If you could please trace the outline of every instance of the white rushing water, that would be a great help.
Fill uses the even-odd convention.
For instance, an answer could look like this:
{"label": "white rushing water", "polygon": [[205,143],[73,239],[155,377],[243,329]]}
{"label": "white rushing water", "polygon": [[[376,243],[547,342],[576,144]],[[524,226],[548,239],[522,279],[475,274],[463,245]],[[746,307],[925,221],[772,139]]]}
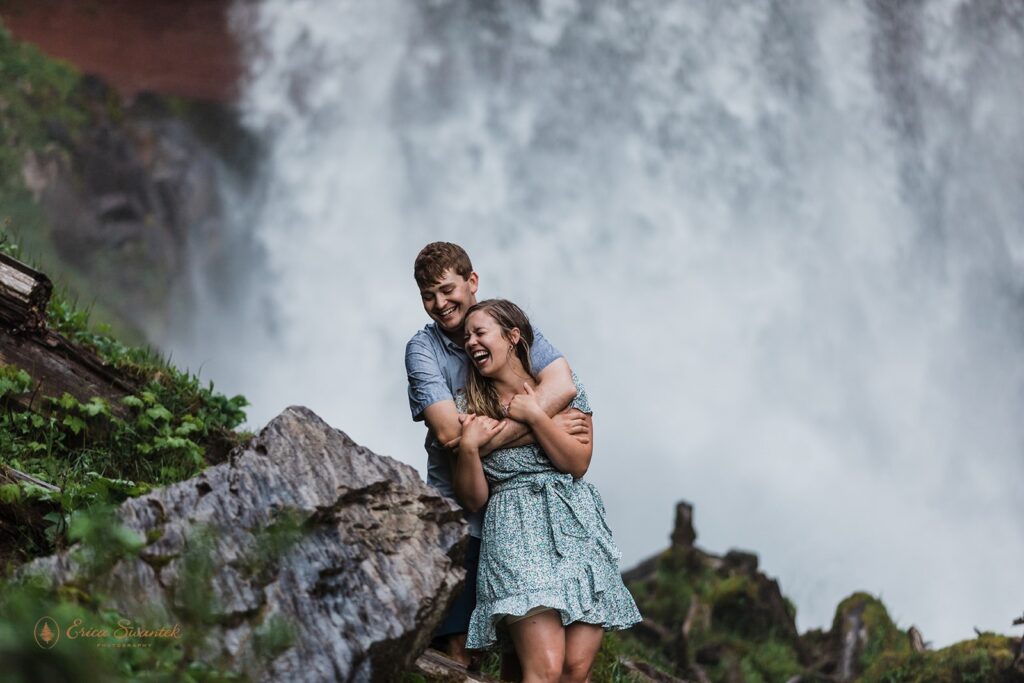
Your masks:
{"label": "white rushing water", "polygon": [[218,258],[196,272],[198,303],[165,346],[224,390],[247,394],[254,428],[294,402],[308,406],[361,443],[423,469],[422,425],[410,422],[405,392],[403,344],[426,321],[411,274],[414,255],[427,242],[443,238],[466,246],[481,277],[481,296],[501,295],[522,304],[578,371],[595,407],[596,451],[590,477],[603,492],[626,566],[666,546],[676,500],[694,502],[700,544],[713,551],[750,548],[797,605],[800,629],[828,625],[839,599],[860,588],[881,595],[901,627],[917,624],[936,645],[974,636],[972,627],[1006,632],[1024,607],[1024,523],[1021,513],[1024,469],[1024,15],[1018,2],[926,0],[915,2],[789,0],[432,2],[268,0],[236,6],[232,19],[246,46],[250,73],[241,102],[245,124],[265,143],[266,161],[257,187],[232,199],[236,215]]}

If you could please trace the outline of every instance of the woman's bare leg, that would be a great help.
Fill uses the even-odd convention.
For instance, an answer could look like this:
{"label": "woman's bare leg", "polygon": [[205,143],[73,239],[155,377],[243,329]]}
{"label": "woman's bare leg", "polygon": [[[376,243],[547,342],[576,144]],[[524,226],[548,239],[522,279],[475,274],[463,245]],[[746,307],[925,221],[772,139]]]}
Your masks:
{"label": "woman's bare leg", "polygon": [[577,622],[565,627],[565,653],[561,679],[560,683],[588,683],[590,672],[602,641],[604,631],[601,626]]}
{"label": "woman's bare leg", "polygon": [[549,610],[526,618],[509,625],[509,631],[521,664],[523,674],[522,683],[558,683],[562,672],[565,653],[565,631],[558,610]]}

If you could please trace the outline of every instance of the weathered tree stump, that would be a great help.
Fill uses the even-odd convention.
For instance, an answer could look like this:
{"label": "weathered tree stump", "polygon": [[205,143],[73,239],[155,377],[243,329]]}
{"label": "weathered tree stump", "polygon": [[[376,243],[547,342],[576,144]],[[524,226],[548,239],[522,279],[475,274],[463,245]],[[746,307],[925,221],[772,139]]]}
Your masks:
{"label": "weathered tree stump", "polygon": [[52,283],[46,275],[5,254],[0,253],[0,326],[16,332],[37,329],[45,326],[46,309],[52,290]]}

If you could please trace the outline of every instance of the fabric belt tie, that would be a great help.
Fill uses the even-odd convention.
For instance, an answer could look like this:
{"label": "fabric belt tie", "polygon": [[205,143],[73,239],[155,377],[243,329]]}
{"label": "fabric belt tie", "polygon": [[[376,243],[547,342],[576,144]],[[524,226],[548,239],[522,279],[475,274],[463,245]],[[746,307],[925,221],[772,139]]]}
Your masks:
{"label": "fabric belt tie", "polygon": [[[605,508],[596,487],[588,482],[574,480],[570,473],[543,473],[539,475],[520,475],[504,482],[496,484],[492,489],[492,495],[510,490],[527,489],[544,497],[546,512],[556,551],[561,556],[566,556],[571,546],[570,536],[581,538],[593,537],[612,560],[618,560],[621,554],[613,543],[610,530],[605,520]],[[590,494],[595,506],[600,527],[595,529],[593,524],[588,524],[586,515],[580,511],[572,493],[572,486],[584,487]],[[556,523],[558,518],[555,511],[562,505],[576,521],[584,533],[574,534],[566,532],[561,523]]]}

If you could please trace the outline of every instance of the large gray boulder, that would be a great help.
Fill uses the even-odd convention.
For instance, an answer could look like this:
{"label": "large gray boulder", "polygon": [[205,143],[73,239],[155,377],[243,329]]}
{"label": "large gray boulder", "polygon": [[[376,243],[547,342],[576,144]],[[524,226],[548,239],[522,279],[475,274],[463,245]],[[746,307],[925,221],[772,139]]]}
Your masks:
{"label": "large gray boulder", "polygon": [[[303,407],[290,407],[272,421],[246,448],[197,477],[124,502],[116,513],[124,525],[152,541],[136,556],[129,554],[99,576],[89,576],[89,589],[108,594],[113,607],[136,622],[187,623],[201,612],[203,639],[197,658],[266,681],[386,681],[395,679],[423,651],[464,577],[461,561],[468,530],[457,505],[423,483],[413,468],[365,449]],[[71,551],[33,561],[19,572],[45,576],[57,586],[82,581],[89,568]],[[284,624],[291,633],[287,646],[269,650],[261,635],[270,623]]]}

